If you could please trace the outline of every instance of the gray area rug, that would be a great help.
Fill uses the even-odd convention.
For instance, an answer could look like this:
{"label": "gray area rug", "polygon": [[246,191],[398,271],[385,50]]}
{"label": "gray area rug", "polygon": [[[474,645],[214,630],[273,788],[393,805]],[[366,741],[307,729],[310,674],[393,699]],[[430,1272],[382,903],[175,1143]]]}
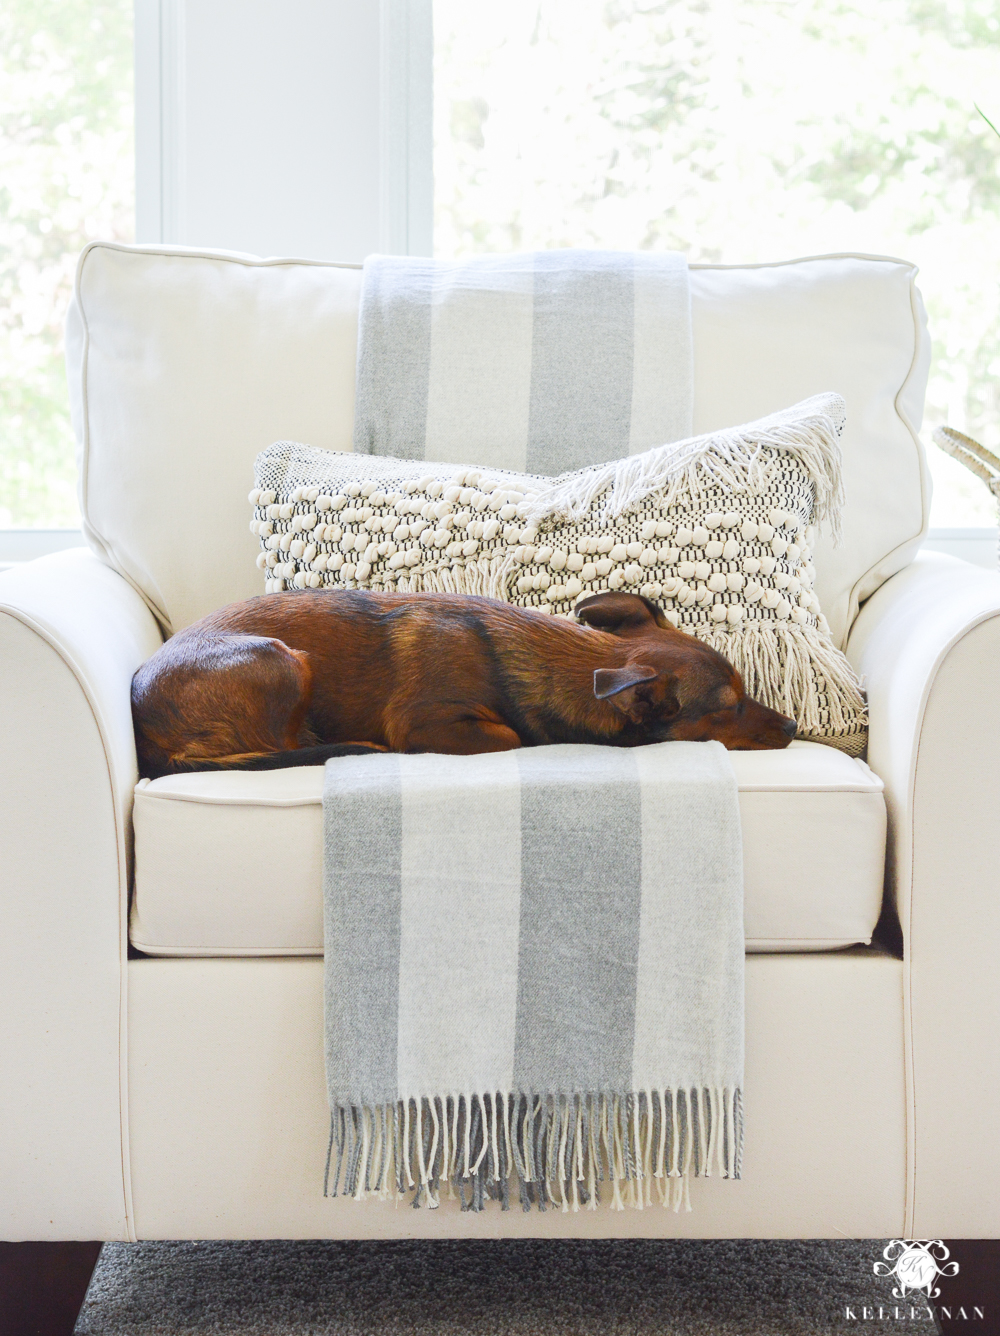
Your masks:
{"label": "gray area rug", "polygon": [[931,1318],[913,1320],[907,1304],[896,1318],[891,1280],[874,1277],[871,1267],[887,1241],[480,1241],[143,1243],[105,1245],[75,1331],[77,1336],[399,1336],[673,1336],[822,1336],[855,1330],[878,1333],[905,1328],[930,1334],[939,1330]]}

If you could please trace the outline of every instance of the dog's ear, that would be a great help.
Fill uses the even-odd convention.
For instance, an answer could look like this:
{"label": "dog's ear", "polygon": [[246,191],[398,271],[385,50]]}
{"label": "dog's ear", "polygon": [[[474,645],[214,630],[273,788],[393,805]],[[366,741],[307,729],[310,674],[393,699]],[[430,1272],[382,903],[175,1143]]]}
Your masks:
{"label": "dog's ear", "polygon": [[674,682],[648,665],[627,665],[621,668],[594,670],[594,693],[599,700],[607,700],[634,723],[642,723],[655,713],[657,718],[667,719],[678,712],[680,707],[673,690]]}
{"label": "dog's ear", "polygon": [[673,629],[658,606],[650,600],[635,594],[610,592],[593,595],[577,603],[574,610],[577,619],[593,627],[618,635],[629,635],[656,625],[664,629]]}

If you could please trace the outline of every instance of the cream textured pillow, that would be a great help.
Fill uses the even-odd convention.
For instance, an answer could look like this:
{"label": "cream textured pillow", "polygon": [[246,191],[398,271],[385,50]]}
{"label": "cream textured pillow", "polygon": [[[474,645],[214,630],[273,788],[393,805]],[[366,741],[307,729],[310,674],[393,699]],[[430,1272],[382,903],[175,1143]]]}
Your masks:
{"label": "cream textured pillow", "polygon": [[291,588],[366,588],[376,591],[436,591],[481,594],[570,616],[577,599],[604,590],[628,589],[655,601],[674,625],[710,643],[734,663],[751,695],[799,721],[799,735],[860,755],[868,739],[865,704],[859,681],[831,638],[813,589],[811,526],[826,520],[837,531],[841,498],[839,437],[844,425],[844,401],[825,393],[752,424],[710,434],[550,479],[495,470],[327,452],[291,442],[277,442],[257,456],[252,530],[260,536],[267,592]]}

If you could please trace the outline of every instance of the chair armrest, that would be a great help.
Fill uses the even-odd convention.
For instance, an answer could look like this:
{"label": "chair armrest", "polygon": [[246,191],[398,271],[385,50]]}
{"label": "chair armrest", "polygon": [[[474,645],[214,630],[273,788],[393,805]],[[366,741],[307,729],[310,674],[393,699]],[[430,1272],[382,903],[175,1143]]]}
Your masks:
{"label": "chair armrest", "polygon": [[0,1040],[0,1237],[10,1240],[129,1238],[128,1176],[123,1094],[124,995],[131,798],[137,776],[128,687],[135,668],[162,643],[157,623],[136,591],[89,552],[78,548],[0,574],[0,754],[3,794],[0,804]]}
{"label": "chair armrest", "polygon": [[1000,1235],[1000,1160],[995,1153],[995,1111],[1000,1103],[1000,732],[1000,576],[949,557],[926,554],[887,582],[863,606],[849,638],[848,655],[867,683],[870,712],[869,765],[884,780],[889,819],[888,883],[896,903],[904,936],[909,1119],[907,1237],[995,1237]]}

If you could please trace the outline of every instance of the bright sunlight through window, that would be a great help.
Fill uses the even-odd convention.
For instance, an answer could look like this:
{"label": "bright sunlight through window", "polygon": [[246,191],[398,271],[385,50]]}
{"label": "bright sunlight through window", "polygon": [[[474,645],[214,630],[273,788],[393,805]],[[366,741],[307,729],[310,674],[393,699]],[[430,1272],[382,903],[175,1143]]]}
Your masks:
{"label": "bright sunlight through window", "polygon": [[0,7],[0,527],[68,528],[79,523],[75,484],[74,439],[70,423],[63,350],[63,329],[78,252],[92,239],[132,240],[134,230],[132,0],[4,0]]}
{"label": "bright sunlight through window", "polygon": [[[935,346],[924,433],[944,421],[996,448],[1000,440],[1000,139],[976,111],[975,102],[1000,127],[1000,4],[995,0],[689,0],[655,4],[636,0],[508,0],[502,5],[470,5],[462,0],[435,0],[435,253],[441,256],[557,246],[680,249],[693,260],[740,263],[846,250],[895,255],[917,262]],[[997,521],[987,490],[959,465],[928,444],[935,485],[933,526],[991,526]]]}

